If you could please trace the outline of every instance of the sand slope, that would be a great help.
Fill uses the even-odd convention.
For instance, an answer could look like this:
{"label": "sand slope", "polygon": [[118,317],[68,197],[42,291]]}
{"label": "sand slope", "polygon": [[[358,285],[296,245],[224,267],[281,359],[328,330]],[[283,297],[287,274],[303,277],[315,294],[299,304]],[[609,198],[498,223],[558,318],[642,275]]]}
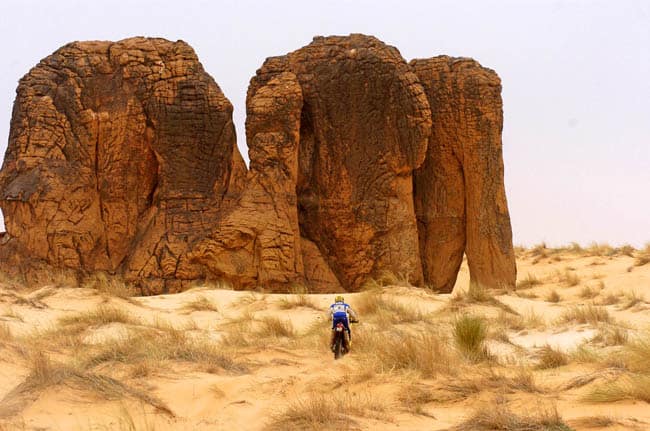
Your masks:
{"label": "sand slope", "polygon": [[[326,312],[333,295],[287,295],[240,292],[205,285],[180,294],[151,297],[121,298],[105,291],[86,288],[41,286],[31,289],[4,283],[0,291],[0,429],[67,430],[141,429],[151,430],[292,429],[444,430],[459,426],[485,404],[491,410],[506,409],[519,416],[534,415],[556,408],[568,429],[650,429],[650,394],[624,395],[620,401],[594,402],[585,398],[600,387],[628,384],[626,379],[649,379],[644,368],[622,358],[639,337],[650,338],[650,263],[635,267],[635,256],[590,256],[585,252],[536,251],[523,252],[518,261],[521,289],[478,298],[465,294],[469,274],[464,263],[453,295],[438,295],[425,289],[400,286],[399,280],[387,278],[385,285],[365,293],[347,294],[346,301],[360,309],[362,323],[354,327],[353,353],[336,362],[327,348],[328,326]],[[453,337],[454,324],[461,315],[479,316],[487,326],[487,358],[473,360],[460,350]],[[389,350],[408,342],[424,350],[442,349],[434,356],[391,359]],[[565,354],[566,364],[546,369],[539,369],[544,346]],[[551,303],[553,291],[560,297]]]}

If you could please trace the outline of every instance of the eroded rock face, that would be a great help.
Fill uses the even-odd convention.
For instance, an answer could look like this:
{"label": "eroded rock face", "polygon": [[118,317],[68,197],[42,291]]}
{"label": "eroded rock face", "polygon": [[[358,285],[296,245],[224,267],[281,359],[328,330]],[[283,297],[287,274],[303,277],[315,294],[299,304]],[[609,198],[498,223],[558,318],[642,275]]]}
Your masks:
{"label": "eroded rock face", "polygon": [[512,236],[504,185],[501,133],[503,121],[500,79],[494,71],[483,67],[472,59],[442,56],[429,59],[412,60],[410,65],[424,87],[431,106],[433,127],[424,164],[415,173],[415,201],[425,282],[442,292],[451,292],[465,251],[468,259],[471,281],[487,287],[514,287],[516,276],[515,259],[512,244]]}
{"label": "eroded rock face", "polygon": [[304,284],[304,268],[302,259],[296,195],[300,119],[303,101],[301,89],[294,74],[287,72],[277,75],[248,96],[246,130],[251,163],[246,188],[236,202],[223,211],[210,236],[197,245],[192,254],[192,259],[206,266],[213,276],[225,278],[234,282],[241,287],[287,288],[292,284]]}
{"label": "eroded rock face", "polygon": [[67,44],[32,69],[19,83],[6,156],[0,175],[0,202],[8,232],[0,238],[0,262],[18,267],[28,262],[83,271],[103,270],[120,274],[140,285],[144,294],[180,291],[195,279],[221,278],[243,289],[259,287],[284,290],[303,283],[316,293],[359,289],[365,281],[388,271],[419,285],[426,282],[443,291],[451,291],[464,251],[468,256],[472,281],[491,287],[514,285],[515,267],[503,181],[500,82],[495,73],[471,60],[442,57],[405,63],[397,50],[370,36],[354,35],[343,37],[316,37],[311,44],[284,56],[269,58],[253,78],[248,91],[246,131],[251,170],[247,170],[236,148],[231,105],[186,43],[136,37],[118,42],[88,42]]}
{"label": "eroded rock face", "polygon": [[[309,45],[282,57],[269,58],[251,81],[249,95],[283,72],[291,72],[297,77],[304,99],[300,123],[299,165],[297,187],[300,227],[303,236],[317,246],[322,256],[345,289],[357,290],[364,281],[385,271],[408,276],[414,284],[422,283],[422,275],[412,194],[412,171],[423,162],[431,126],[430,111],[423,89],[397,50],[370,36],[353,35],[345,37],[318,37]],[[326,277],[321,272],[316,278]]]}
{"label": "eroded rock face", "polygon": [[6,221],[9,247],[29,258],[42,259],[56,266],[92,270],[115,270],[122,267],[128,279],[156,280],[152,291],[178,290],[181,281],[199,277],[202,271],[188,262],[185,255],[192,239],[210,231],[223,197],[241,187],[246,169],[235,145],[234,128],[231,119],[232,107],[212,78],[204,71],[193,50],[187,44],[159,39],[134,38],[116,42],[85,42],[66,45],[39,63],[20,81],[14,106],[9,143],[0,177],[0,202]]}

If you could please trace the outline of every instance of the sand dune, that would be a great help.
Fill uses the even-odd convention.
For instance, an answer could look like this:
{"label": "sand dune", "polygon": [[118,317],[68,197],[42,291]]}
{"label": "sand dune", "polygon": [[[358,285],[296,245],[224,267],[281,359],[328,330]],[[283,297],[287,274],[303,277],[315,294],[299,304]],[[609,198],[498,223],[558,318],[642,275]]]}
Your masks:
{"label": "sand dune", "polygon": [[45,285],[29,288],[6,281],[0,289],[0,430],[216,430],[332,429],[399,430],[494,429],[509,429],[597,430],[650,429],[650,329],[650,264],[641,264],[638,250],[629,256],[611,251],[538,249],[518,252],[519,289],[513,292],[467,291],[469,275],[464,262],[454,293],[449,296],[407,286],[394,277],[387,277],[365,292],[344,295],[360,314],[362,322],[353,328],[353,353],[336,362],[327,348],[328,326],[326,311],[333,295],[277,294],[232,291],[220,286],[199,286],[181,294],[130,298],[117,288],[101,289]]}

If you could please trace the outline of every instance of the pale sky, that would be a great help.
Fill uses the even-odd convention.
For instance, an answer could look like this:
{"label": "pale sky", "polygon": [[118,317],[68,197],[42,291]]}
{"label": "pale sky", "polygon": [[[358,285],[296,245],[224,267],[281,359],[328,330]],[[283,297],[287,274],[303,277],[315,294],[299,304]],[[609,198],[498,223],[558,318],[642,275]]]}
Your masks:
{"label": "pale sky", "polygon": [[3,49],[0,65],[0,155],[6,149],[12,105],[18,80],[34,65],[61,46],[74,40],[116,40],[138,35],[184,40],[194,47],[206,71],[211,74],[234,105],[239,149],[247,159],[244,129],[245,95],[249,80],[268,56],[280,55],[308,44],[314,35],[366,33],[398,48],[406,60],[444,54],[471,57],[498,72],[503,82],[505,180],[515,244],[530,245],[544,241],[553,246],[575,241],[585,244],[595,241],[641,246],[650,239],[650,2],[646,0],[614,1],[332,1],[203,1],[181,0],[157,1],[116,1],[84,0],[28,1],[0,0],[0,34]]}

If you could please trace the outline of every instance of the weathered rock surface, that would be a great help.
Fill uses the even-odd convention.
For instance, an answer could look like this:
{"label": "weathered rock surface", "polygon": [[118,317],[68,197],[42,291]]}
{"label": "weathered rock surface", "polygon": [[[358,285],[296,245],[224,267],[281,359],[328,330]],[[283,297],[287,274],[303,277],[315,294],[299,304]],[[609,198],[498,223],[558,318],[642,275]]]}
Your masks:
{"label": "weathered rock surface", "polygon": [[8,237],[6,248],[19,251],[28,258],[41,259],[57,266],[90,270],[115,270],[122,265],[127,278],[156,281],[152,291],[178,290],[181,281],[199,277],[202,269],[192,266],[184,257],[191,240],[212,229],[216,211],[225,195],[240,187],[246,168],[236,148],[231,105],[212,78],[204,71],[191,47],[183,42],[171,42],[160,39],[133,38],[117,42],[85,42],[66,45],[39,63],[20,81],[14,106],[9,143],[0,177],[0,203],[5,217]]}
{"label": "weathered rock surface", "polygon": [[441,56],[428,59],[412,60],[410,65],[424,87],[431,107],[433,127],[424,164],[415,173],[415,201],[425,282],[442,292],[451,292],[465,251],[468,259],[471,281],[489,287],[514,287],[516,276],[515,259],[512,244],[512,236],[504,185],[501,133],[503,121],[500,79],[495,72],[470,59]]}
{"label": "weathered rock surface", "polygon": [[299,163],[297,189],[301,234],[317,246],[322,256],[345,289],[357,290],[364,281],[384,271],[407,275],[414,284],[422,283],[422,275],[412,193],[412,171],[423,162],[431,126],[430,111],[423,89],[397,50],[372,37],[361,35],[353,35],[345,37],[316,37],[311,44],[284,56],[269,58],[251,81],[249,95],[280,74],[289,71],[298,78],[304,99],[300,123]]}
{"label": "weathered rock surface", "polygon": [[370,36],[354,35],[343,37],[315,37],[312,43],[285,56],[269,58],[251,81],[247,97],[246,137],[249,149],[250,171],[245,166],[236,147],[231,105],[186,43],[136,37],[118,42],[88,42],[67,44],[33,68],[20,82],[14,107],[9,144],[0,176],[0,202],[8,232],[0,238],[0,262],[5,266],[43,265],[85,271],[105,270],[140,284],[143,293],[177,292],[194,279],[222,278],[240,288],[264,287],[283,291],[295,284],[306,284],[315,293],[359,289],[364,282],[387,271],[408,278],[415,286],[426,282],[443,291],[452,289],[464,251],[468,256],[472,281],[489,286],[514,285],[515,271],[501,157],[502,118],[499,77],[471,60],[440,57],[406,63],[395,49]]}
{"label": "weathered rock surface", "polygon": [[294,74],[285,71],[269,81],[248,97],[246,128],[251,163],[246,188],[234,204],[224,210],[209,237],[199,243],[191,254],[192,260],[206,266],[213,276],[225,278],[243,287],[263,286],[267,288],[287,287],[294,283],[304,284],[304,274],[298,218],[296,192],[300,119],[303,101],[301,89]]}

